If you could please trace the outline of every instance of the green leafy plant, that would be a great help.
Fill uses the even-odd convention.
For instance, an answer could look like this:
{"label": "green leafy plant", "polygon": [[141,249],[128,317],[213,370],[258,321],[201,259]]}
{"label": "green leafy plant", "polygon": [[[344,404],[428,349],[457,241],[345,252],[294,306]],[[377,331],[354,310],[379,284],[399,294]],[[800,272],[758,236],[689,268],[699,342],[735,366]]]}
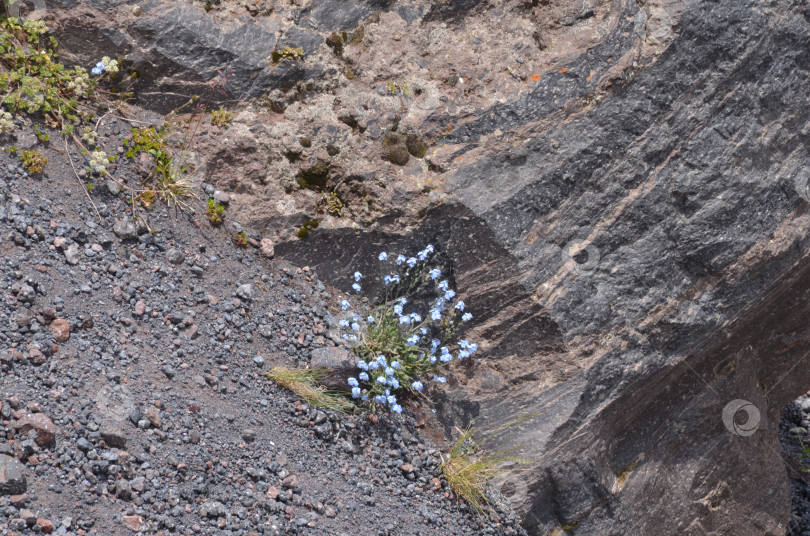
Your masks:
{"label": "green leafy plant", "polygon": [[442,462],[441,467],[442,475],[454,493],[468,504],[480,515],[485,514],[485,507],[490,501],[486,493],[487,484],[496,478],[500,478],[513,471],[502,467],[506,464],[519,464],[528,463],[528,460],[513,456],[514,449],[492,453],[488,453],[483,446],[506,429],[537,415],[531,414],[516,420],[500,428],[480,441],[474,439],[475,430],[470,426],[463,430],[458,429],[459,436],[447,456]]}
{"label": "green leafy plant", "polygon": [[309,236],[310,232],[318,227],[320,222],[318,220],[314,220],[310,219],[305,221],[302,226],[297,232],[297,236],[299,239],[303,239]]}
{"label": "green leafy plant", "polygon": [[93,98],[97,79],[91,79],[89,73],[83,68],[78,66],[68,69],[58,61],[57,42],[49,33],[47,26],[42,21],[28,20],[21,22],[13,17],[0,20],[0,93],[2,97],[0,104],[12,113],[43,114],[53,126],[61,128],[64,134],[71,133],[75,125],[83,121],[83,107]]}
{"label": "green leafy plant", "polygon": [[225,207],[221,204],[212,198],[209,198],[207,206],[207,213],[209,220],[212,225],[220,225],[224,221],[225,213]]}
{"label": "green leafy plant", "polygon": [[329,409],[344,413],[351,411],[355,406],[338,394],[329,392],[321,386],[317,385],[317,381],[323,376],[324,371],[319,369],[299,369],[284,367],[276,367],[267,373],[267,377],[273,380],[280,386],[294,392],[310,405]]}
{"label": "green leafy plant", "polygon": [[246,234],[245,232],[241,232],[239,233],[235,233],[234,236],[234,243],[238,246],[243,247],[247,246]]}
{"label": "green leafy plant", "polygon": [[24,167],[29,173],[36,174],[41,173],[48,162],[47,158],[46,158],[36,151],[32,150],[23,150],[20,157]]}
{"label": "green leafy plant", "polygon": [[233,117],[232,112],[225,110],[220,106],[220,110],[216,110],[211,113],[210,123],[213,125],[222,127],[226,126],[231,123]]}
{"label": "green leafy plant", "polygon": [[323,196],[319,205],[319,209],[322,213],[324,211],[339,217],[342,215],[343,203],[335,192],[324,192]]}
{"label": "green leafy plant", "polygon": [[293,48],[286,46],[281,49],[277,49],[272,52],[271,57],[271,62],[275,64],[279,63],[283,59],[293,60],[297,60],[302,58],[304,54],[303,48]]}
{"label": "green leafy plant", "polygon": [[133,158],[140,153],[147,153],[154,158],[155,165],[154,169],[145,180],[148,184],[151,180],[154,184],[149,188],[169,204],[185,207],[184,197],[194,197],[193,188],[189,179],[193,172],[188,165],[183,163],[184,155],[172,155],[168,147],[167,137],[168,133],[167,129],[156,129],[152,127],[132,129],[132,141],[125,140],[127,149],[123,156]]}
{"label": "green leafy plant", "polygon": [[[441,277],[441,270],[435,268],[428,270],[428,260],[435,250],[431,244],[413,257],[407,258],[403,255],[395,255],[396,273],[384,276],[385,294],[375,306],[362,305],[358,312],[351,310],[351,303],[346,299],[341,300],[340,305],[346,316],[337,322],[344,331],[342,335],[359,359],[357,365],[360,372],[347,380],[353,397],[368,403],[372,411],[387,405],[391,412],[401,413],[402,409],[397,400],[397,394],[413,394],[423,390],[424,386],[420,378],[426,375],[436,383],[446,383],[446,378],[435,373],[455,360],[469,359],[478,349],[478,344],[463,340],[453,343],[452,338],[463,323],[472,319],[472,314],[465,311],[465,303],[459,299],[447,280],[436,281]],[[403,309],[409,302],[407,295],[421,294],[423,300],[431,292],[438,296],[424,316],[415,311],[406,314]],[[361,293],[360,282],[364,275],[355,271],[352,289]],[[382,262],[389,262],[389,253],[383,251],[377,258]]]}
{"label": "green leafy plant", "polygon": [[33,130],[39,141],[43,143],[47,143],[49,141],[50,137],[48,133],[42,131],[39,125],[34,124],[33,126]]}

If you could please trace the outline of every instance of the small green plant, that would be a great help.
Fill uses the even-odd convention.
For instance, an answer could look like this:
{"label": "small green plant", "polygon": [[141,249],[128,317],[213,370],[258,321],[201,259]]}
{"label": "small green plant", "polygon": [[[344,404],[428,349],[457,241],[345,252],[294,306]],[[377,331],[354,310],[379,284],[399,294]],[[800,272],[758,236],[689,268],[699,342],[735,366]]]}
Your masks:
{"label": "small green plant", "polygon": [[388,94],[393,95],[400,94],[404,96],[409,96],[413,95],[413,91],[409,88],[409,84],[407,80],[400,82],[392,80],[389,80],[387,84]]}
{"label": "small green plant", "polygon": [[36,151],[32,150],[23,150],[20,157],[23,165],[28,172],[32,174],[36,174],[41,173],[48,162],[47,158],[46,158]]}
{"label": "small green plant", "polygon": [[342,215],[343,203],[335,192],[325,192],[319,206],[320,210],[339,217]]}
{"label": "small green plant", "polygon": [[142,152],[146,152],[152,154],[156,159],[163,158],[166,148],[166,135],[167,133],[165,129],[156,129],[152,127],[132,129],[132,139],[123,141],[128,148],[124,155],[129,158],[134,158],[137,153]]}
{"label": "small green plant", "polygon": [[351,411],[355,406],[338,394],[332,393],[317,385],[317,381],[323,376],[324,371],[317,369],[299,369],[284,367],[276,367],[267,373],[267,377],[275,381],[278,385],[295,393],[310,405],[329,409],[344,413]]}
{"label": "small green plant", "polygon": [[299,229],[296,236],[300,239],[306,238],[310,233],[310,232],[318,227],[320,222],[317,220],[306,220]]}
{"label": "small green plant", "polygon": [[515,449],[493,453],[486,452],[482,446],[507,428],[524,421],[536,415],[532,414],[516,420],[502,427],[480,441],[473,440],[474,430],[470,425],[464,430],[458,430],[460,435],[441,465],[442,475],[454,493],[468,504],[480,515],[485,514],[485,507],[490,501],[485,491],[488,483],[494,479],[502,477],[512,471],[502,467],[507,463],[527,463],[529,461],[510,455]]}
{"label": "small green plant", "polygon": [[272,52],[271,56],[271,60],[272,64],[277,64],[283,59],[293,60],[297,60],[302,58],[304,54],[303,48],[293,48],[286,46],[281,49],[277,49]]}
{"label": "small green plant", "polygon": [[225,110],[220,106],[220,109],[212,112],[211,115],[210,121],[212,125],[223,127],[231,123],[233,117],[232,112]]}
{"label": "small green plant", "polygon": [[234,236],[234,241],[237,246],[243,247],[247,246],[246,234],[245,232],[241,232],[239,233],[235,233]]}
{"label": "small green plant", "polygon": [[[13,17],[0,20],[0,96],[0,104],[13,114],[24,113],[31,115],[40,113],[46,116],[51,124],[62,129],[65,134],[71,133],[75,125],[83,121],[80,102],[93,99],[97,79],[91,79],[89,73],[80,66],[69,69],[57,61],[57,41],[48,34],[49,30],[43,22],[34,20],[19,21]],[[103,70],[93,74],[112,73],[117,69],[117,63],[111,59]]]}
{"label": "small green plant", "polygon": [[100,150],[98,151],[93,151],[91,154],[90,165],[92,171],[98,174],[102,174],[106,172],[106,165],[111,162],[112,157],[108,156],[105,152]]}
{"label": "small green plant", "polygon": [[[358,312],[350,311],[351,304],[346,298],[340,301],[341,310],[349,312],[337,322],[344,331],[342,335],[359,359],[357,366],[360,371],[357,376],[347,379],[353,396],[367,403],[372,411],[387,405],[392,413],[401,413],[402,407],[397,401],[397,394],[413,394],[423,390],[422,376],[442,384],[447,382],[446,378],[435,373],[456,359],[460,361],[471,357],[478,349],[478,344],[463,340],[453,343],[452,338],[461,325],[472,319],[472,314],[465,311],[465,302],[459,299],[447,280],[436,281],[442,276],[439,268],[428,269],[429,258],[434,252],[433,246],[429,245],[414,257],[396,256],[396,273],[384,276],[385,294],[376,305],[364,305]],[[437,298],[424,317],[416,311],[405,314],[404,307],[409,303],[407,296],[415,294],[422,296],[433,294]],[[361,292],[362,273],[354,272],[353,291]],[[389,261],[389,253],[383,251],[377,258],[382,262]]]}
{"label": "small green plant", "polygon": [[144,208],[148,210],[152,208],[154,204],[155,200],[155,193],[151,191],[147,190],[139,193],[136,197],[137,202],[141,204]]}
{"label": "small green plant", "polygon": [[39,125],[34,124],[33,126],[33,130],[36,136],[39,140],[39,141],[43,143],[47,143],[49,140],[49,135],[47,132],[43,132],[40,127]]}
{"label": "small green plant", "polygon": [[81,133],[81,139],[91,147],[96,145],[98,137],[97,133],[92,127],[88,126],[84,126]]}
{"label": "small green plant", "polygon": [[209,198],[208,203],[207,213],[209,220],[212,225],[220,225],[224,221],[225,213],[225,207],[221,204],[212,198]]}
{"label": "small green plant", "polygon": [[188,178],[194,173],[183,162],[183,155],[173,156],[168,148],[167,137],[168,133],[166,129],[156,129],[152,127],[132,129],[132,140],[124,140],[128,150],[123,155],[129,158],[133,158],[139,153],[146,153],[152,156],[155,162],[155,167],[145,181],[153,180],[158,183],[151,189],[169,204],[174,204],[181,207],[185,207],[184,197],[194,197],[193,188]]}
{"label": "small green plant", "polygon": [[13,116],[9,113],[0,109],[0,135],[8,134],[14,130]]}

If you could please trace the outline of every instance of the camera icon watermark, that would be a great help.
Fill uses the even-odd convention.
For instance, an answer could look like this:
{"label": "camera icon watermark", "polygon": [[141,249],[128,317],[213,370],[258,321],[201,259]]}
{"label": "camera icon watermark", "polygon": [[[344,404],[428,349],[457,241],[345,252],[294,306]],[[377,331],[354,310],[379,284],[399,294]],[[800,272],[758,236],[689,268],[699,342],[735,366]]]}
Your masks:
{"label": "camera icon watermark", "polygon": [[730,402],[723,408],[722,415],[722,420],[726,428],[732,433],[743,437],[747,437],[753,435],[757,431],[761,416],[758,408],[750,402],[740,399],[735,399]]}
{"label": "camera icon watermark", "polygon": [[601,258],[599,250],[594,246],[582,240],[574,240],[571,241],[562,248],[561,255],[563,265],[570,270],[575,272],[580,275],[589,275],[595,272],[598,267]]}
{"label": "camera icon watermark", "polygon": [[[39,20],[43,18],[47,10],[45,3],[45,0],[5,0],[7,16],[20,20],[24,19],[29,20]],[[21,9],[24,4],[29,4],[33,6],[34,10],[21,17]]]}

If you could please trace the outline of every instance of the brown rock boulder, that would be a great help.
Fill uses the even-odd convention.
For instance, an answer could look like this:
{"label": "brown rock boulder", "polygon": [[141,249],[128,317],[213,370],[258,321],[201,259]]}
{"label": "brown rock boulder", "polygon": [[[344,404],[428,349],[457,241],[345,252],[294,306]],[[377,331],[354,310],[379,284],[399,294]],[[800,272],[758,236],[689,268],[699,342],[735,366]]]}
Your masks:
{"label": "brown rock boulder", "polygon": [[52,321],[49,328],[51,333],[54,337],[56,341],[61,343],[69,340],[70,336],[70,325],[64,318],[58,318]]}
{"label": "brown rock boulder", "polygon": [[45,414],[39,413],[25,415],[16,422],[12,424],[12,428],[16,430],[18,434],[25,434],[32,430],[37,431],[36,442],[40,447],[46,447],[52,444],[58,432],[58,428],[53,423]]}

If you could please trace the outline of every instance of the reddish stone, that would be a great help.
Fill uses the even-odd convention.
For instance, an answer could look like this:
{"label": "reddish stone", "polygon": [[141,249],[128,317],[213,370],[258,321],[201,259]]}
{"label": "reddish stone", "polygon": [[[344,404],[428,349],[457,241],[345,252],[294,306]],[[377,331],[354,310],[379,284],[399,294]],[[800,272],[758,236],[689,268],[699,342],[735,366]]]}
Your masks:
{"label": "reddish stone", "polygon": [[144,518],[141,516],[134,515],[130,516],[123,516],[123,522],[124,526],[130,530],[137,532],[142,531],[145,527]]}
{"label": "reddish stone", "polygon": [[54,529],[54,524],[50,520],[42,518],[38,518],[36,524],[41,528],[42,532],[46,534],[50,534]]}
{"label": "reddish stone", "polygon": [[50,325],[50,331],[54,337],[57,342],[66,342],[70,337],[70,325],[66,320],[61,318],[56,318]]}
{"label": "reddish stone", "polygon": [[25,504],[29,497],[27,493],[16,495],[11,495],[10,500],[11,504],[17,508],[22,508]]}
{"label": "reddish stone", "polygon": [[49,445],[53,442],[58,431],[57,427],[53,423],[47,416],[41,413],[25,415],[11,426],[21,434],[25,434],[32,429],[37,431],[36,443],[41,447],[45,447]]}
{"label": "reddish stone", "polygon": [[270,258],[274,258],[274,245],[271,239],[267,238],[263,238],[260,243],[260,248],[261,254],[265,257]]}

